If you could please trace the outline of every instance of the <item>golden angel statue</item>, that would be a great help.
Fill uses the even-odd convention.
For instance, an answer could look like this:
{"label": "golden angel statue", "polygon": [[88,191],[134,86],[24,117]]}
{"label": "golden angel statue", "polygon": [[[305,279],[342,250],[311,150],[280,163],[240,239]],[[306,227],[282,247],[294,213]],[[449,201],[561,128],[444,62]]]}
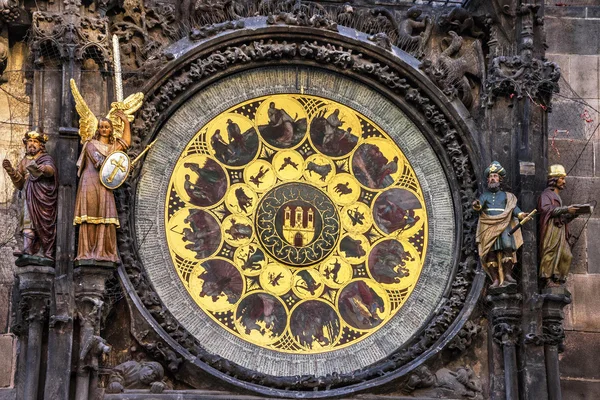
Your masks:
{"label": "golden angel statue", "polygon": [[77,88],[75,81],[71,79],[70,84],[80,119],[79,133],[83,147],[77,163],[79,182],[76,199],[74,225],[80,225],[78,249],[75,261],[78,265],[95,262],[105,262],[117,264],[118,260],[116,240],[116,229],[119,223],[115,200],[110,183],[114,181],[118,172],[122,181],[126,176],[125,167],[129,168],[129,159],[124,152],[129,147],[131,140],[130,124],[133,120],[133,113],[141,107],[143,100],[143,93],[132,94],[124,100],[112,103],[107,117],[98,119],[90,110]]}

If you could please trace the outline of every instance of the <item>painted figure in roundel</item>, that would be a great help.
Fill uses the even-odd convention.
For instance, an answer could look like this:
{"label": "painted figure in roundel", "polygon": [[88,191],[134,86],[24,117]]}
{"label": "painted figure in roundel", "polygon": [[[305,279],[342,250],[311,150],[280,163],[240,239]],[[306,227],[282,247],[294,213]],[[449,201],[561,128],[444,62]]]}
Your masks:
{"label": "painted figure in roundel", "polygon": [[186,242],[185,248],[196,253],[195,259],[204,259],[215,253],[219,246],[221,241],[221,231],[216,219],[206,212],[201,210],[192,209],[184,221],[191,227],[183,229],[183,241]]}
{"label": "painted figure in roundel", "polygon": [[284,307],[277,298],[267,293],[255,293],[248,296],[241,301],[237,309],[235,318],[239,321],[244,328],[244,333],[249,336],[254,329],[263,336],[276,337],[281,335],[285,330],[287,322],[287,315]]}
{"label": "painted figure in roundel", "polygon": [[357,132],[352,132],[352,127],[342,128],[344,122],[340,117],[340,110],[336,109],[328,115],[325,110],[321,111],[312,121],[310,129],[311,140],[318,150],[329,156],[337,157],[346,155],[352,151],[358,142]]}
{"label": "painted figure in roundel", "polygon": [[374,189],[381,189],[390,186],[394,181],[392,175],[398,171],[398,167],[399,160],[397,155],[392,160],[388,160],[379,147],[375,144],[369,143],[365,143],[360,146],[355,153],[352,160],[352,168],[355,175],[359,182],[365,186]]}
{"label": "painted figure in roundel", "polygon": [[259,130],[264,139],[270,144],[276,147],[283,148],[289,148],[298,144],[305,135],[307,127],[307,122],[306,118],[302,118],[298,119],[298,114],[294,117],[290,116],[286,110],[282,108],[277,108],[275,102],[270,102],[267,112],[269,121],[267,125],[260,125]]}
{"label": "painted figure in roundel", "polygon": [[415,211],[422,208],[420,202],[414,194],[404,189],[390,189],[379,196],[375,203],[373,213],[374,219],[378,227],[384,232],[390,234],[398,231],[402,232],[409,229],[419,223],[420,217]]}
{"label": "painted figure in roundel", "polygon": [[408,261],[414,261],[410,253],[404,249],[401,243],[395,240],[386,240],[375,245],[368,257],[368,266],[371,276],[378,282],[384,284],[392,284],[399,283],[402,278],[409,276],[410,272],[406,265]]}
{"label": "painted figure in roundel", "polygon": [[303,347],[311,349],[330,346],[338,337],[340,330],[340,321],[336,312],[332,307],[324,302],[315,300],[309,300],[299,305],[292,313],[290,320],[290,330],[292,335],[298,342]]}
{"label": "painted figure in roundel", "polygon": [[[245,123],[246,127],[240,127],[240,123],[245,120],[240,121],[241,118],[232,117],[226,119],[226,126],[221,126],[224,124],[217,124],[219,127],[214,132],[210,140],[211,147],[217,159],[227,165],[232,166],[243,166],[252,160],[258,150],[258,136],[254,127],[250,125],[249,121]],[[227,135],[223,134],[225,130]],[[243,128],[245,129],[242,133]]]}
{"label": "painted figure in roundel", "polygon": [[384,309],[384,299],[371,287],[364,281],[361,280],[350,283],[341,291],[339,301],[339,307],[340,313],[345,322],[358,329],[370,329],[376,327],[383,321]]}
{"label": "painted figure in roundel", "polygon": [[203,166],[197,163],[189,162],[185,163],[184,167],[192,173],[185,174],[184,188],[186,193],[189,197],[192,204],[198,206],[204,207],[216,204],[225,194],[227,187],[227,183],[225,177],[225,173],[219,164],[211,158],[207,158]]}
{"label": "painted figure in roundel", "polygon": [[224,296],[229,304],[235,304],[240,298],[243,292],[243,279],[239,271],[231,264],[225,260],[215,259],[206,262],[202,264],[203,272],[197,277],[203,281],[201,290],[199,294],[200,297],[206,297],[211,299],[213,303],[217,302],[221,296]]}
{"label": "painted figure in roundel", "polygon": [[366,251],[364,247],[363,243],[360,239],[356,239],[349,235],[343,238],[340,243],[340,250],[341,254],[345,256],[346,259],[361,259],[366,255]]}

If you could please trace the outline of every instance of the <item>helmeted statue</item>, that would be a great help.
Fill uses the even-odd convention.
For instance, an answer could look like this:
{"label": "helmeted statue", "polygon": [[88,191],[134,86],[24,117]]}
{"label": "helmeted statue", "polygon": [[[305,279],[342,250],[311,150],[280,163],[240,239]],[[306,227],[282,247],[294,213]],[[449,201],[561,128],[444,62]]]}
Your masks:
{"label": "helmeted statue", "polygon": [[517,204],[517,199],[514,194],[501,190],[501,184],[506,175],[506,171],[499,162],[493,161],[484,172],[487,182],[486,189],[478,200],[473,201],[473,209],[479,213],[479,218],[476,236],[479,255],[483,268],[492,280],[491,288],[517,283],[511,273],[517,260],[516,252],[523,243],[521,231],[517,230],[513,235],[509,234],[512,228],[516,226],[519,220],[524,218],[528,215],[521,211]]}
{"label": "helmeted statue", "polygon": [[[23,250],[14,254],[20,256],[36,256],[41,249],[42,254],[41,261],[51,262],[54,258],[54,250],[55,246],[58,190],[58,183],[57,170],[53,159],[44,149],[49,136],[40,134],[34,130],[25,134],[23,141],[26,148],[26,155],[15,168],[7,159],[3,160],[3,166],[16,188],[22,191],[24,198],[21,226],[23,237]],[[35,260],[30,259],[28,263],[36,263]]]}

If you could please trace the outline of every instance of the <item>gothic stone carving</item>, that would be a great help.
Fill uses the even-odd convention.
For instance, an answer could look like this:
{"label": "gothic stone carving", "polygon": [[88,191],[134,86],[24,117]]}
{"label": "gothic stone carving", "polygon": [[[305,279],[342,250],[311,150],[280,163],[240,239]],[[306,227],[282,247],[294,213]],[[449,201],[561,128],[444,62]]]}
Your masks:
{"label": "gothic stone carving", "polygon": [[[120,38],[121,58],[123,71],[136,72],[133,76],[134,80],[130,82],[135,85],[142,82],[152,76],[163,63],[161,59],[161,50],[172,42],[180,38],[180,34],[176,23],[175,6],[166,4],[145,5],[141,2],[135,1],[125,7],[125,12],[117,15],[115,21],[111,26],[112,33]],[[128,78],[127,74],[124,78]]]}
{"label": "gothic stone carving", "polygon": [[481,398],[482,386],[480,379],[475,374],[471,368],[467,367],[460,367],[455,371],[445,368],[440,369],[434,374],[426,365],[422,365],[401,384],[401,390],[408,394],[414,393],[419,395],[432,396],[455,396],[472,399]]}
{"label": "gothic stone carving", "polygon": [[108,36],[108,18],[98,18],[84,17],[79,20],[77,26],[70,14],[63,15],[46,12],[36,11],[33,15],[31,47],[35,55],[35,65],[43,65],[45,56],[52,49],[57,50],[59,58],[66,59],[72,57],[79,61],[89,56],[88,51],[93,48],[95,53],[93,56],[106,66],[110,61],[110,56]]}
{"label": "gothic stone carving", "polygon": [[[130,279],[145,306],[163,329],[184,348],[215,369],[233,375],[240,380],[281,389],[328,389],[365,381],[391,372],[422,354],[441,337],[458,315],[464,304],[473,280],[473,273],[476,266],[474,237],[476,221],[471,210],[471,201],[476,190],[474,172],[462,139],[439,108],[417,88],[396,72],[392,66],[373,61],[342,47],[319,42],[297,39],[280,42],[272,40],[243,42],[192,61],[179,73],[164,83],[157,91],[149,93],[141,112],[141,123],[133,129],[139,139],[134,142],[132,152],[140,152],[142,142],[150,140],[148,134],[171,104],[193,84],[241,63],[260,62],[280,59],[315,62],[326,65],[341,72],[350,71],[378,81],[403,98],[422,114],[448,152],[447,156],[452,164],[461,188],[463,217],[463,238],[462,255],[448,300],[421,335],[409,346],[373,365],[353,373],[328,376],[277,377],[260,374],[237,365],[216,355],[207,354],[200,346],[174,319],[162,305],[148,282],[133,245],[130,222],[123,223],[119,238],[120,253]],[[129,221],[129,199],[133,198],[130,186],[117,193],[121,221]]]}
{"label": "gothic stone carving", "polygon": [[127,361],[113,368],[112,372],[109,378],[109,383],[107,389],[107,393],[120,393],[127,389],[150,389],[150,393],[162,393],[166,386],[162,380],[164,377],[164,371],[162,366],[157,362],[149,362]]}
{"label": "gothic stone carving", "polygon": [[0,0],[0,27],[2,26],[1,21],[8,23],[18,20],[20,16],[19,5],[20,7],[20,0]]}
{"label": "gothic stone carving", "polygon": [[425,70],[428,75],[449,98],[458,97],[464,105],[468,108],[473,104],[474,99],[473,92],[476,88],[476,84],[480,85],[483,80],[484,72],[484,59],[480,40],[473,40],[465,43],[465,39],[460,36],[454,31],[449,31],[450,43],[447,37],[441,41],[440,46],[444,48],[440,55],[432,54],[430,59],[424,60],[420,67]]}
{"label": "gothic stone carving", "polygon": [[559,89],[558,82],[560,75],[560,68],[556,63],[533,58],[531,50],[527,49],[520,55],[495,57],[492,61],[484,87],[484,95],[485,105],[492,107],[497,97],[507,97],[515,101],[526,96],[546,107],[550,107],[552,93],[558,93]]}
{"label": "gothic stone carving", "polygon": [[490,293],[485,300],[492,305],[490,312],[490,318],[492,326],[492,336],[495,343],[504,346],[514,346],[519,342],[522,332],[520,325],[522,295],[517,293],[514,286],[503,287],[488,290]]}
{"label": "gothic stone carving", "polygon": [[217,34],[226,30],[232,30],[244,28],[245,24],[241,19],[237,21],[228,21],[221,23],[212,24],[206,25],[200,28],[195,28],[190,31],[189,38],[192,40],[199,40],[204,39]]}
{"label": "gothic stone carving", "polygon": [[280,12],[274,15],[270,14],[267,20],[267,23],[272,25],[282,23],[287,25],[306,26],[317,28],[323,28],[334,31],[337,31],[337,23],[329,19],[322,15],[316,13],[309,17],[307,14],[299,10],[292,12]]}
{"label": "gothic stone carving", "polygon": [[467,321],[463,327],[459,332],[448,345],[448,349],[455,350],[459,352],[465,351],[472,343],[483,329],[483,327],[472,321]]}

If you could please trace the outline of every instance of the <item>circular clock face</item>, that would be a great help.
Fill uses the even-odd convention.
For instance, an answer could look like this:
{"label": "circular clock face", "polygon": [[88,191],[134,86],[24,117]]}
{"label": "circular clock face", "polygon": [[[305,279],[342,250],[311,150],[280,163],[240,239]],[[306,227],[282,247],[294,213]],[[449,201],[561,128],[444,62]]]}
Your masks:
{"label": "circular clock face", "polygon": [[223,111],[199,129],[181,153],[168,180],[164,227],[170,258],[182,285],[199,308],[224,330],[250,344],[282,353],[307,354],[329,352],[358,343],[378,331],[399,312],[415,287],[421,273],[428,245],[428,211],[421,186],[412,165],[393,139],[382,129],[361,113],[341,103],[322,97],[300,94],[274,94],[245,101]]}

